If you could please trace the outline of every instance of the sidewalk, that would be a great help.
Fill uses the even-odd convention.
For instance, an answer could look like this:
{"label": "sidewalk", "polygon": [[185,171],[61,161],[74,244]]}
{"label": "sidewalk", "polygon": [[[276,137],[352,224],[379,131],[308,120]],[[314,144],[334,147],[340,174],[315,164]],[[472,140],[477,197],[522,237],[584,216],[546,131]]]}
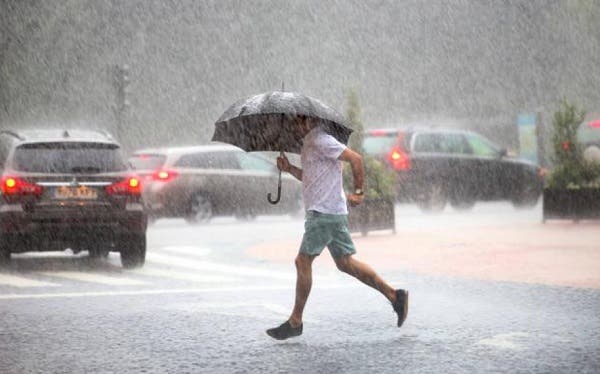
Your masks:
{"label": "sidewalk", "polygon": [[[353,236],[358,252],[356,257],[372,265],[377,271],[405,269],[425,274],[455,276],[496,281],[508,281],[600,289],[600,222],[585,222],[555,221],[544,224],[534,224],[494,227],[480,227],[457,229],[438,228],[433,230],[401,231],[394,235],[388,232],[370,233],[368,237]],[[274,262],[292,264],[303,233],[299,233],[298,238],[292,241],[266,243],[246,250],[248,255]],[[326,266],[335,266],[328,253],[324,253],[318,261]]]}

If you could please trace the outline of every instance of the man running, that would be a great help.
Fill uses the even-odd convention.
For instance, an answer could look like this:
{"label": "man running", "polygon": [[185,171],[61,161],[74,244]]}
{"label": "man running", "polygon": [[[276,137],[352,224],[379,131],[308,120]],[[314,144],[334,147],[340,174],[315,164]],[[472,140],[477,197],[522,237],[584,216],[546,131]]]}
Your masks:
{"label": "man running", "polygon": [[[312,262],[326,246],[329,250],[338,269],[356,278],[367,285],[379,291],[390,301],[397,316],[397,326],[400,327],[406,319],[408,308],[408,291],[401,289],[394,289],[388,284],[368,265],[355,259],[356,250],[347,227],[347,200],[353,207],[361,204],[364,198],[363,184],[364,180],[364,172],[362,156],[349,148],[327,133],[319,126],[312,127],[311,119],[306,119],[299,127],[303,141],[301,156],[301,168],[291,165],[285,154],[277,158],[277,166],[281,170],[289,173],[303,183],[303,196],[306,212],[305,231],[298,255],[295,260],[297,272],[295,303],[290,318],[278,327],[267,330],[267,334],[275,339],[281,340],[301,335],[303,330],[303,311],[312,286]],[[342,161],[349,162],[352,170],[354,187],[353,193],[346,196],[343,189],[342,174]]]}

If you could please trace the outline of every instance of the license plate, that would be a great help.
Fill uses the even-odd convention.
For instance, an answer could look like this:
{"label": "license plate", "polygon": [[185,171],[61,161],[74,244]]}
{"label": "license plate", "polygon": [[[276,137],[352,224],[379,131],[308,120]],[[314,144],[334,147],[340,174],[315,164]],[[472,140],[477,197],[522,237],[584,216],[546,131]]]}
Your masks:
{"label": "license plate", "polygon": [[97,192],[95,189],[85,186],[72,187],[66,186],[59,186],[55,191],[55,198],[60,199],[97,199]]}

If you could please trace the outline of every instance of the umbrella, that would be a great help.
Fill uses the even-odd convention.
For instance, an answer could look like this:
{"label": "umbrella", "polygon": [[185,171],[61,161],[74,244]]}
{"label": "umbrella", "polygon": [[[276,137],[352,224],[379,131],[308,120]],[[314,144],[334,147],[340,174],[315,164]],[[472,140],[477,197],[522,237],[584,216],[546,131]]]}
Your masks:
{"label": "umbrella", "polygon": [[[273,91],[256,95],[238,101],[229,107],[215,123],[215,129],[212,140],[229,143],[249,152],[254,151],[268,151],[300,153],[302,145],[302,140],[305,134],[300,130],[302,121],[308,118],[312,127],[320,126],[339,141],[346,144],[352,131],[348,126],[343,116],[333,109],[320,101],[311,97],[297,93],[281,91]],[[281,172],[280,170],[277,197],[274,201],[268,193],[268,200],[273,204],[278,203],[281,195]]]}

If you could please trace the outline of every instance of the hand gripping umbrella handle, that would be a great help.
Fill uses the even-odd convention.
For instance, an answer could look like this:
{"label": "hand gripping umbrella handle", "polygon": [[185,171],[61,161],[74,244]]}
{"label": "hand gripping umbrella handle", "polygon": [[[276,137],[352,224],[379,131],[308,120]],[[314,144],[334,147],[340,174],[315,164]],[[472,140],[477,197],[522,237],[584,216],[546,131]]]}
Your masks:
{"label": "hand gripping umbrella handle", "polygon": [[[282,176],[282,172],[283,171],[279,170],[279,176],[277,193],[277,197],[273,200],[271,198],[271,193],[268,193],[267,197],[269,202],[274,205],[278,203],[280,200],[281,196]],[[281,155],[283,155],[283,152],[281,152]]]}

